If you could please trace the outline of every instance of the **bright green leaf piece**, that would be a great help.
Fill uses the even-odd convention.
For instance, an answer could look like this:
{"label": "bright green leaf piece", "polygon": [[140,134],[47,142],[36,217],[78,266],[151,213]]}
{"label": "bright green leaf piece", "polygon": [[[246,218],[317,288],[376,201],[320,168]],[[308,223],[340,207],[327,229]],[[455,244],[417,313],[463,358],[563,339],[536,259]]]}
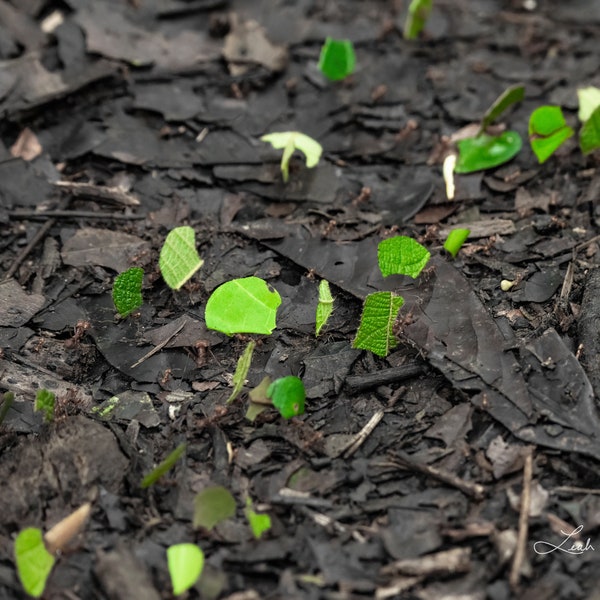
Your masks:
{"label": "bright green leaf piece", "polygon": [[468,229],[457,228],[450,231],[449,235],[444,243],[444,249],[450,253],[455,258],[458,252],[470,234],[470,230]]}
{"label": "bright green leaf piece", "polygon": [[532,149],[538,159],[539,163],[543,163],[568,139],[574,135],[573,129],[567,125],[560,107],[556,106],[542,106],[533,111],[530,117],[529,124],[529,136]]}
{"label": "bright green leaf piece", "polygon": [[579,104],[579,110],[578,114],[579,120],[583,123],[587,121],[595,110],[600,106],[600,88],[590,86],[590,87],[578,89],[577,92]]}
{"label": "bright green leaf piece", "polygon": [[239,394],[244,384],[251,362],[253,353],[256,343],[255,341],[250,341],[247,345],[243,353],[239,358],[233,378],[234,389],[226,402],[228,404],[232,402]]}
{"label": "bright green leaf piece", "polygon": [[512,159],[522,148],[522,137],[515,131],[506,131],[498,136],[491,136],[484,133],[478,136],[458,141],[459,157],[454,172],[464,174],[496,167]]}
{"label": "bright green leaf piece", "polygon": [[316,336],[319,336],[321,330],[328,320],[332,313],[334,300],[330,290],[329,282],[326,280],[321,280],[319,286],[319,298],[316,313]]}
{"label": "bright green leaf piece", "polygon": [[182,226],[174,229],[169,232],[161,250],[159,258],[159,267],[164,280],[171,289],[178,290],[200,269],[204,262],[200,257],[197,251],[195,241],[195,232],[190,226]]}
{"label": "bright green leaf piece", "polygon": [[235,500],[229,491],[220,485],[208,488],[197,494],[194,500],[194,510],[193,523],[194,527],[201,527],[210,530],[219,523],[231,517],[235,514],[236,506]]}
{"label": "bright green leaf piece", "polygon": [[199,578],[202,572],[204,565],[204,554],[200,548],[195,544],[189,543],[182,543],[171,546],[167,548],[167,563],[173,589],[173,594],[177,596],[185,592],[193,586]]}
{"label": "bright green leaf piece", "polygon": [[423,246],[415,240],[406,236],[398,236],[381,241],[378,246],[378,261],[381,272],[384,277],[395,274],[407,275],[413,279],[417,277],[428,262],[430,258],[430,252]]}
{"label": "bright green leaf piece", "polygon": [[350,40],[337,40],[327,37],[327,38],[321,49],[318,67],[323,74],[331,81],[338,81],[343,79],[354,72],[356,62],[356,58],[353,45]]}
{"label": "bright green leaf piece", "polygon": [[271,528],[271,520],[269,515],[256,513],[252,508],[252,503],[249,497],[247,500],[245,511],[245,515],[248,521],[253,534],[256,539],[258,539],[267,531]]}
{"label": "bright green leaf piece", "polygon": [[112,296],[115,307],[121,316],[125,317],[144,304],[141,291],[144,273],[143,269],[138,267],[132,267],[118,275],[115,280],[113,285]]}
{"label": "bright green leaf piece", "polygon": [[494,102],[486,112],[482,120],[480,132],[484,132],[487,127],[492,123],[508,108],[512,105],[523,100],[525,93],[525,89],[523,85],[517,84],[506,89]]}
{"label": "bright green leaf piece", "polygon": [[34,411],[42,411],[44,414],[44,419],[46,422],[50,422],[54,419],[55,401],[55,394],[45,389],[41,389],[37,391],[34,406]]}
{"label": "bright green leaf piece", "polygon": [[37,528],[26,528],[19,533],[15,541],[14,550],[18,574],[24,589],[27,594],[36,598],[41,597],[44,591],[47,579],[54,565],[55,560],[53,555],[48,552],[44,544],[42,531]]}
{"label": "bright green leaf piece", "polygon": [[408,40],[412,40],[417,38],[419,34],[423,29],[430,14],[432,7],[432,0],[412,0],[409,6],[404,29],[404,38]]}
{"label": "bright green leaf piece", "polygon": [[588,154],[591,152],[600,148],[600,106],[598,106],[583,125],[580,131],[580,146],[584,154]]}
{"label": "bright green leaf piece", "polygon": [[301,379],[295,376],[288,376],[276,379],[272,382],[267,391],[267,397],[271,399],[273,404],[284,418],[288,419],[303,414],[305,407],[305,388]]}
{"label": "bright green leaf piece", "polygon": [[293,153],[296,149],[302,152],[305,156],[307,168],[314,168],[318,163],[322,153],[322,146],[315,140],[304,134],[294,131],[278,132],[265,135],[260,138],[263,141],[269,143],[276,149],[284,149],[281,164],[281,169],[284,182],[287,182],[289,178],[289,162]]}
{"label": "bright green leaf piece", "polygon": [[377,292],[367,296],[365,300],[359,328],[353,343],[354,348],[369,350],[378,356],[385,357],[398,344],[392,330],[399,311],[404,302],[403,298],[390,292]]}
{"label": "bright green leaf piece", "polygon": [[228,335],[244,333],[270,334],[276,326],[276,317],[277,309],[281,303],[281,298],[278,292],[270,288],[264,280],[256,277],[246,277],[248,278],[235,279],[221,285],[214,291],[208,300],[205,311],[206,326],[210,329],[220,331]]}
{"label": "bright green leaf piece", "polygon": [[186,448],[186,444],[182,443],[174,450],[158,465],[149,473],[144,477],[141,483],[141,487],[144,489],[152,485],[170,470],[171,470],[179,459],[184,453]]}

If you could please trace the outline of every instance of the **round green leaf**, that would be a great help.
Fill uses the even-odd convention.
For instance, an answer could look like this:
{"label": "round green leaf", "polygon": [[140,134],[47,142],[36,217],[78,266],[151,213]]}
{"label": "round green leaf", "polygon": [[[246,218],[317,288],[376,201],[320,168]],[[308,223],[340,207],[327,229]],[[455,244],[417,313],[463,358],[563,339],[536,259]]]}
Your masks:
{"label": "round green leaf", "polygon": [[462,140],[458,142],[459,156],[455,169],[455,173],[469,173],[496,167],[512,159],[520,150],[522,146],[521,136],[515,131],[506,131],[498,136],[491,136],[484,133],[476,137]]}
{"label": "round green leaf", "polygon": [[303,414],[305,407],[305,390],[304,385],[301,379],[295,376],[287,376],[273,381],[267,391],[267,397],[271,399],[273,404],[284,418],[288,419]]}
{"label": "round green leaf", "polygon": [[533,111],[530,117],[529,124],[529,136],[532,149],[538,159],[539,163],[543,163],[569,138],[574,135],[573,129],[567,125],[560,107],[556,106],[542,106]]}
{"label": "round green leaf", "polygon": [[205,313],[206,326],[229,335],[236,333],[247,333],[270,334],[276,325],[276,315],[277,309],[281,303],[281,298],[277,291],[270,288],[264,280],[256,277],[247,277],[226,282],[214,291],[207,302]]}
{"label": "round green leaf", "polygon": [[220,522],[234,515],[236,510],[236,505],[235,500],[229,491],[225,488],[221,486],[214,486],[205,489],[196,495],[194,502],[194,510],[193,523],[194,527],[201,527],[210,530]]}
{"label": "round green leaf", "polygon": [[16,562],[18,574],[24,589],[28,595],[38,598],[43,594],[47,579],[53,567],[55,560],[52,554],[48,552],[44,544],[43,537],[41,530],[37,528],[26,528],[19,533],[15,541],[14,548]]}
{"label": "round green leaf", "polygon": [[187,282],[202,265],[203,261],[198,254],[195,243],[195,232],[190,226],[182,226],[174,229],[168,234],[160,253],[159,260],[159,267],[164,280],[171,289],[178,290]]}
{"label": "round green leaf", "polygon": [[356,61],[355,53],[352,42],[348,40],[335,40],[328,37],[321,49],[320,57],[318,67],[323,74],[331,81],[336,81],[341,80],[354,72]]}
{"label": "round green leaf", "polygon": [[406,275],[415,279],[426,265],[430,258],[430,252],[423,246],[415,240],[406,236],[397,236],[381,241],[378,246],[378,263],[383,276],[386,277],[393,274],[399,274]]}
{"label": "round green leaf", "polygon": [[143,269],[138,267],[133,267],[118,275],[115,280],[113,286],[112,295],[113,301],[117,310],[123,318],[138,308],[143,304],[143,300],[141,291],[144,273]]}
{"label": "round green leaf", "polygon": [[204,564],[204,555],[201,549],[197,545],[189,543],[183,543],[170,546],[167,550],[167,556],[168,568],[171,580],[174,595],[180,595],[189,589],[196,583],[202,572]]}

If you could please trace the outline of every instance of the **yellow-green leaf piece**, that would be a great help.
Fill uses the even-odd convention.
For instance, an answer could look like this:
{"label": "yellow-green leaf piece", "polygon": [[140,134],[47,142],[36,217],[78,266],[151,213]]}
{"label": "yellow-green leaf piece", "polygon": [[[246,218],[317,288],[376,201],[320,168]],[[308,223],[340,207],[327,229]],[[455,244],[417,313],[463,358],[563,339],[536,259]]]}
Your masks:
{"label": "yellow-green leaf piece", "polygon": [[54,565],[55,560],[53,555],[48,552],[44,544],[42,531],[37,528],[26,528],[19,533],[15,541],[14,550],[18,574],[24,589],[26,593],[35,598],[41,597],[44,591],[46,585],[46,581]]}
{"label": "yellow-green leaf piece", "polygon": [[250,498],[247,498],[245,511],[245,515],[248,521],[254,537],[258,539],[267,531],[271,528],[271,520],[269,515],[265,514],[257,513],[253,510]]}
{"label": "yellow-green leaf piece", "polygon": [[353,343],[354,348],[369,350],[378,356],[385,357],[398,344],[393,332],[393,327],[400,309],[404,302],[403,298],[390,292],[377,292],[367,296],[363,308],[360,325]]}
{"label": "yellow-green leaf piece", "polygon": [[236,505],[235,500],[229,491],[225,488],[221,486],[213,486],[205,489],[196,495],[194,502],[194,510],[193,523],[194,527],[202,527],[209,530],[222,521],[235,515]]}
{"label": "yellow-green leaf piece", "polygon": [[416,278],[429,261],[430,257],[430,252],[422,245],[412,238],[405,236],[398,236],[381,241],[378,246],[378,261],[381,272],[384,277],[395,274],[399,274],[406,275],[412,278]]}
{"label": "yellow-green leaf piece", "polygon": [[578,114],[579,120],[583,123],[587,121],[595,110],[600,106],[600,88],[592,86],[578,89],[577,92],[579,103],[579,110]]}
{"label": "yellow-green leaf piece", "polygon": [[200,257],[197,251],[195,241],[195,233],[192,227],[186,226],[182,226],[174,229],[168,234],[160,253],[159,260],[159,267],[164,280],[171,289],[178,290],[200,269],[204,262]]}
{"label": "yellow-green leaf piece", "polygon": [[328,320],[332,313],[334,300],[330,290],[329,282],[326,280],[321,280],[319,287],[319,298],[316,313],[316,336],[320,335],[321,330]]}
{"label": "yellow-green leaf piece", "polygon": [[297,150],[301,151],[305,156],[307,168],[313,168],[318,164],[323,150],[321,145],[314,139],[300,132],[294,131],[289,131],[285,132],[277,132],[265,135],[260,138],[263,141],[271,144],[276,149],[284,149],[281,162],[281,169],[284,182],[287,182],[289,178],[289,162],[294,151]]}
{"label": "yellow-green leaf piece", "polygon": [[254,347],[255,349],[256,342],[252,340],[247,345],[243,353],[239,358],[233,378],[234,389],[226,402],[228,404],[232,402],[239,394],[244,384],[251,363]]}
{"label": "yellow-green leaf piece", "polygon": [[195,544],[189,543],[183,543],[170,546],[167,549],[167,563],[173,589],[173,593],[175,596],[182,594],[195,585],[203,570],[204,562],[204,554],[200,548]]}

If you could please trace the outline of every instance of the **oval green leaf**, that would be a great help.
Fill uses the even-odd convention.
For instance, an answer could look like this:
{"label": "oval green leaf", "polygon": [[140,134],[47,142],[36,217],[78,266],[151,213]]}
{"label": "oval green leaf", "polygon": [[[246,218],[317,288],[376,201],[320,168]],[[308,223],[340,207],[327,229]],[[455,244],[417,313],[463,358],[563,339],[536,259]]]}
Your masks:
{"label": "oval green leaf", "polygon": [[174,229],[168,234],[160,253],[159,260],[159,267],[164,280],[171,289],[178,290],[193,276],[195,272],[201,268],[203,261],[198,254],[195,243],[195,232],[190,226],[183,226]]}
{"label": "oval green leaf", "polygon": [[323,45],[321,49],[318,67],[323,74],[331,81],[338,81],[343,79],[354,72],[356,61],[355,51],[351,40],[336,40],[328,37]]}
{"label": "oval green leaf", "polygon": [[180,595],[192,587],[196,583],[202,572],[204,564],[204,555],[201,549],[197,545],[190,543],[183,543],[170,546],[167,549],[167,556],[168,568],[171,580],[174,595]]}
{"label": "oval green leaf", "polygon": [[450,253],[452,257],[456,257],[460,249],[468,237],[470,233],[469,229],[458,228],[450,231],[446,240],[444,243],[444,249]]}
{"label": "oval green leaf", "polygon": [[430,257],[430,252],[423,246],[415,240],[406,236],[398,236],[381,241],[378,246],[378,261],[381,272],[384,277],[395,274],[399,274],[406,275],[412,278],[416,278],[429,261]]}
{"label": "oval green leaf", "polygon": [[43,594],[46,584],[47,579],[54,565],[55,560],[53,555],[48,552],[44,544],[43,535],[40,529],[36,528],[26,528],[19,533],[15,541],[14,550],[18,574],[24,589],[28,595],[38,598]]}
{"label": "oval green leaf", "polygon": [[144,273],[144,269],[137,267],[132,267],[123,272],[116,277],[113,285],[112,296],[115,307],[121,316],[125,317],[144,304],[141,291]]}
{"label": "oval green leaf", "polygon": [[367,296],[364,302],[360,325],[353,343],[354,348],[369,350],[379,356],[384,357],[388,355],[390,350],[397,346],[397,342],[393,332],[393,327],[400,309],[404,302],[403,298],[388,292],[377,292]]}
{"label": "oval green leaf", "polygon": [[540,164],[545,162],[565,141],[574,135],[573,129],[567,125],[560,107],[556,106],[542,106],[533,111],[530,117],[528,130],[531,146]]}
{"label": "oval green leaf", "polygon": [[267,391],[267,397],[271,399],[273,404],[284,418],[288,419],[303,414],[305,407],[305,388],[301,379],[295,376],[287,376],[275,380],[271,383]]}
{"label": "oval green leaf", "polygon": [[473,138],[468,138],[458,142],[459,156],[454,172],[464,174],[492,168],[505,163],[512,159],[522,149],[522,137],[515,131],[506,131],[498,136],[491,136],[485,133]]}
{"label": "oval green leaf", "polygon": [[580,146],[583,153],[588,154],[600,148],[600,106],[598,106],[592,113],[583,125],[580,131]]}
{"label": "oval green leaf", "polygon": [[233,516],[236,510],[236,504],[234,499],[230,492],[225,488],[221,486],[214,486],[208,488],[197,494],[194,500],[194,510],[193,523],[194,527],[202,527],[209,530],[222,521]]}
{"label": "oval green leaf", "polygon": [[223,284],[214,291],[207,302],[205,313],[206,326],[210,329],[220,331],[228,335],[236,333],[246,333],[271,334],[276,325],[276,315],[277,309],[281,303],[281,298],[278,292],[270,288],[264,280],[256,277],[248,277],[230,281]]}
{"label": "oval green leaf", "polygon": [[319,298],[316,313],[316,336],[319,336],[321,330],[331,315],[333,310],[333,304],[334,300],[330,290],[329,282],[326,280],[321,280],[319,287]]}

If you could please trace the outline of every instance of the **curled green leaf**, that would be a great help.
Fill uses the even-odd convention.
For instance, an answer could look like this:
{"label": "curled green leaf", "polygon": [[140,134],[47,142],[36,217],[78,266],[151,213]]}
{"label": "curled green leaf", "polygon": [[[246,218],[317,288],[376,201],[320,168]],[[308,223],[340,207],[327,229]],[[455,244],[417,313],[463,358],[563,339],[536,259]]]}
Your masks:
{"label": "curled green leaf", "polygon": [[295,131],[290,131],[286,132],[277,132],[265,135],[261,137],[261,141],[269,143],[276,149],[284,149],[281,162],[281,169],[284,182],[287,182],[289,178],[289,162],[293,153],[296,149],[300,151],[305,155],[307,168],[315,167],[319,162],[322,152],[322,147],[317,141],[302,133]]}

